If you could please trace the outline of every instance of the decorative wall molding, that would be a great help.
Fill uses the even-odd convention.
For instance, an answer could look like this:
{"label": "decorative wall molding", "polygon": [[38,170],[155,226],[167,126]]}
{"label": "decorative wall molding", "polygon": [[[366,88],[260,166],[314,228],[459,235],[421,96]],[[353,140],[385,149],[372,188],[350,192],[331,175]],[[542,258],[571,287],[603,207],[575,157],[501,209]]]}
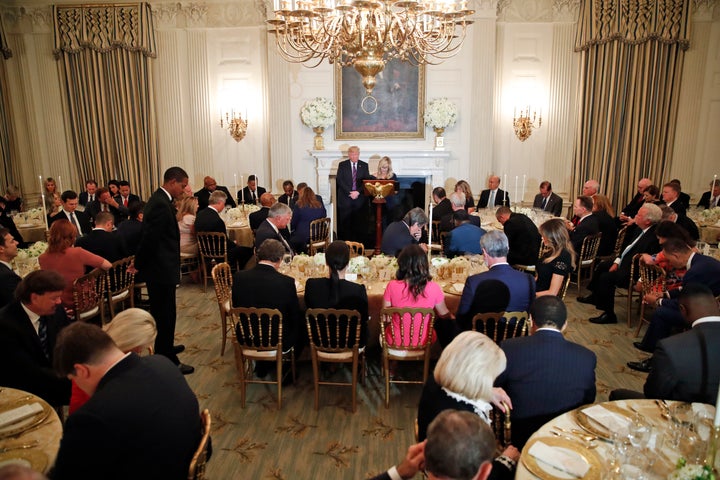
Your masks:
{"label": "decorative wall molding", "polygon": [[238,2],[216,3],[197,2],[185,3],[150,3],[156,20],[156,28],[162,29],[185,28],[218,28],[263,25],[265,18],[264,12],[256,0],[243,0]]}
{"label": "decorative wall molding", "polygon": [[[497,10],[498,21],[509,22],[574,22],[577,20],[581,4],[581,0],[539,0],[532,2],[525,0],[499,0]],[[714,1],[712,0],[698,0],[701,1]]]}
{"label": "decorative wall molding", "polygon": [[4,27],[6,28],[6,33],[51,33],[53,29],[53,23],[52,8],[49,4],[44,6],[40,6],[0,7],[0,15],[2,15]]}

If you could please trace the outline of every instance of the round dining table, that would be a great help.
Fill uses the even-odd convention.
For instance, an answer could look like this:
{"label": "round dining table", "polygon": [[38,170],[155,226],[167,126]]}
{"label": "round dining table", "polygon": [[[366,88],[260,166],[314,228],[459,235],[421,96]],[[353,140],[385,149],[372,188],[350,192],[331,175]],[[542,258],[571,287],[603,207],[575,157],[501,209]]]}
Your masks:
{"label": "round dining table", "polygon": [[12,412],[9,416],[24,409],[28,411],[27,416],[19,421],[5,420],[0,424],[0,467],[10,464],[18,464],[30,467],[37,471],[45,473],[51,468],[55,461],[59,448],[62,435],[62,423],[56,411],[46,402],[38,396],[21,390],[5,387],[0,387],[0,418],[8,412]]}

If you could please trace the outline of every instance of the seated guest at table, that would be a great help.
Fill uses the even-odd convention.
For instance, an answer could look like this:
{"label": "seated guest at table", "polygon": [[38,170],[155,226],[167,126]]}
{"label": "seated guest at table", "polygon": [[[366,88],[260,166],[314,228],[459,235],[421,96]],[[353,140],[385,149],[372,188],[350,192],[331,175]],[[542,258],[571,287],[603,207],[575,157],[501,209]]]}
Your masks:
{"label": "seated guest at table", "polygon": [[681,181],[678,179],[673,179],[669,182],[676,185],[680,191],[678,195],[678,198],[685,208],[686,211],[690,206],[690,195],[682,191]]}
{"label": "seated guest at table", "polygon": [[23,210],[23,200],[20,196],[20,190],[17,186],[13,185],[8,185],[6,192],[4,196],[5,209],[10,212],[19,212]]}
{"label": "seated guest at table", "polygon": [[[439,284],[431,280],[428,264],[427,253],[418,245],[408,245],[402,249],[397,259],[398,267],[395,278],[388,283],[384,293],[383,300],[384,307],[407,308],[434,308],[436,315],[436,323],[445,319],[450,319],[454,318],[446,306],[443,292]],[[393,318],[393,323],[406,322],[411,321],[409,316],[402,319]],[[427,338],[412,338],[413,342],[424,342]],[[392,339],[389,331],[386,331],[386,339],[389,343]],[[414,330],[415,337],[419,335],[419,324]],[[409,323],[403,331],[409,336]],[[426,337],[429,333],[426,327],[424,331]],[[433,332],[433,341],[436,334]],[[418,317],[412,320],[417,321]],[[405,340],[409,342],[409,337]]]}
{"label": "seated guest at table", "polygon": [[204,185],[202,189],[194,193],[194,196],[198,198],[198,210],[202,210],[208,206],[208,200],[211,193],[217,190],[222,191],[226,194],[227,198],[226,203],[231,208],[235,208],[236,204],[232,196],[226,186],[217,185],[216,180],[210,176],[205,176],[203,183]]}
{"label": "seated guest at table", "polygon": [[464,180],[460,180],[455,184],[454,189],[455,192],[463,193],[465,200],[465,204],[464,208],[470,213],[474,212],[475,208],[474,197],[470,186],[468,182]]}
{"label": "seated guest at table", "polygon": [[18,242],[13,238],[8,229],[0,226],[0,309],[13,301],[15,289],[22,279],[13,270],[11,263],[18,254]]}
{"label": "seated guest at table", "polygon": [[[233,277],[232,306],[238,307],[274,308],[282,312],[282,335],[283,351],[294,346],[296,358],[300,355],[304,341],[305,321],[299,303],[294,279],[277,271],[286,252],[284,246],[277,239],[266,239],[257,249],[256,255],[258,262],[256,266],[248,270],[238,271]],[[256,362],[255,374],[261,378],[273,369],[273,362]],[[292,382],[292,375],[287,375],[285,381]],[[237,336],[241,337],[240,329],[236,329]],[[286,204],[276,204],[282,206],[289,209]]]}
{"label": "seated guest at table", "polygon": [[410,446],[406,456],[401,463],[371,480],[391,480],[415,478],[416,474],[422,470],[430,480],[455,479],[486,480],[495,471],[491,462],[495,453],[496,443],[492,429],[474,413],[447,409],[440,413],[430,424],[427,430],[427,441]]}
{"label": "seated guest at table", "polygon": [[[298,195],[300,195],[301,194],[303,189],[308,186],[306,182],[300,182],[302,183],[298,183],[297,188],[296,186]],[[324,203],[323,200],[321,196],[316,194],[316,198],[324,207]]]}
{"label": "seated guest at table", "polygon": [[600,186],[598,181],[594,179],[588,179],[584,184],[582,188],[582,195],[590,197],[595,194],[599,193],[599,188]]}
{"label": "seated guest at table", "polygon": [[538,260],[541,239],[537,227],[533,221],[525,215],[521,213],[514,213],[508,206],[500,206],[496,212],[496,218],[503,226],[503,230],[508,240],[509,246],[508,259],[508,263],[512,265],[535,265]]}
{"label": "seated guest at table", "polygon": [[114,218],[115,224],[119,224],[128,217],[129,213],[128,208],[118,202],[111,194],[107,188],[103,187],[98,189],[96,193],[97,197],[95,201],[88,204],[86,208],[86,211],[94,221],[94,220],[98,213],[103,212],[110,212]]}
{"label": "seated guest at table", "polygon": [[[130,183],[126,180],[119,181],[119,193],[113,198],[119,205],[124,205],[127,209],[132,203],[140,201],[140,199],[138,195],[131,193]],[[122,218],[123,221],[127,219],[127,217]]]}
{"label": "seated guest at table", "polygon": [[52,194],[52,205],[51,209],[47,210],[48,224],[51,223],[53,218],[62,211],[63,202],[60,194],[56,192]]}
{"label": "seated guest at table", "polygon": [[287,205],[280,203],[276,203],[269,208],[266,220],[261,223],[255,233],[255,248],[257,249],[266,239],[273,239],[277,240],[283,244],[287,253],[292,255],[294,253],[290,244],[283,234],[292,219],[292,211]]}
{"label": "seated guest at table", "polygon": [[67,405],[70,397],[70,383],[68,379],[58,377],[52,369],[53,350],[58,332],[68,324],[68,319],[61,305],[61,296],[66,284],[61,275],[55,271],[40,271],[30,272],[20,283],[15,292],[15,300],[0,310],[0,385],[27,391],[40,397],[53,406]]}
{"label": "seated guest at table", "polygon": [[435,204],[432,213],[432,221],[440,221],[444,216],[448,214],[452,214],[453,210],[452,206],[449,199],[447,198],[445,189],[442,187],[435,187],[432,192],[432,197]]}
{"label": "seated guest at table", "polygon": [[188,466],[201,438],[201,424],[197,399],[178,369],[170,360],[161,355],[141,357],[134,353],[126,354],[116,346],[108,334],[95,325],[77,322],[65,329],[60,335],[55,348],[54,365],[59,375],[74,380],[91,398],[66,420],[53,475],[53,480],[74,479],[95,479],[99,475],[105,479],[154,478],[178,479],[187,477]]}
{"label": "seated guest at table", "polygon": [[[664,339],[659,341],[649,362],[649,374],[644,385],[644,397],[649,398],[713,404],[716,399],[720,377],[720,349],[716,348],[720,339],[720,310],[712,290],[701,284],[687,284],[679,294],[677,299],[682,317],[691,330]],[[610,400],[633,398],[643,398],[642,393],[621,389],[611,392]]]}
{"label": "seated guest at table", "polygon": [[249,204],[257,204],[260,198],[266,191],[266,189],[257,185],[256,175],[248,175],[247,185],[243,189],[237,192],[238,198],[238,203]]}
{"label": "seated guest at table", "polygon": [[481,313],[492,313],[508,311],[508,305],[510,301],[510,291],[507,285],[500,280],[492,279],[482,281],[482,288],[477,288],[470,307],[465,311],[456,315],[456,323],[454,331],[449,328],[446,331],[438,328],[438,335],[442,345],[447,345],[460,331],[472,330],[472,320],[475,315]]}
{"label": "seated guest at table", "polygon": [[[654,255],[643,254],[640,260],[646,264],[660,266],[665,272],[665,281],[664,290],[669,291],[681,288],[682,284],[682,279],[687,271],[686,264],[677,269],[671,264],[665,256],[664,252],[662,251]],[[661,246],[670,238],[676,238],[681,240],[689,246],[695,248],[695,242],[682,227],[668,220],[664,220],[658,224],[656,231],[656,235]],[[639,279],[634,288],[635,291],[642,292],[642,283]],[[675,215],[673,211],[667,207],[663,206],[669,210]]]}
{"label": "seated guest at table", "polygon": [[645,198],[644,193],[647,188],[652,185],[652,179],[644,178],[639,180],[637,186],[637,192],[627,205],[622,209],[617,219],[622,223],[624,223],[634,217],[639,209],[643,205]]}
{"label": "seated guest at table", "polygon": [[[113,215],[109,212],[101,212],[96,216],[95,223],[95,227],[92,231],[76,240],[76,246],[103,258],[111,263],[124,258],[128,256],[127,247],[123,238],[113,231],[114,224]],[[87,269],[88,273],[92,268]]]}
{"label": "seated guest at table", "polygon": [[[293,182],[290,180],[285,180],[282,185],[283,191],[284,193],[278,198],[278,202],[283,203],[287,205],[292,209],[295,203],[298,199],[298,193],[295,189]],[[262,203],[262,195],[260,199]]]}
{"label": "seated guest at table", "polygon": [[236,268],[243,268],[251,257],[253,253],[251,248],[240,246],[227,237],[227,226],[218,213],[223,211],[225,206],[226,196],[224,192],[217,190],[210,195],[208,202],[208,208],[202,210],[197,213],[194,226],[196,235],[205,232],[215,232],[220,233],[226,236],[227,246],[227,252],[228,262],[234,270]]}
{"label": "seated guest at table", "polygon": [[[423,387],[418,408],[418,440],[423,441],[429,435],[428,426],[442,412],[448,410],[458,410],[470,412],[489,425],[491,420],[490,415],[494,404],[501,408],[500,402],[503,401],[512,406],[510,399],[502,389],[493,389],[493,381],[505,369],[506,361],[504,353],[490,338],[479,332],[462,332],[443,351],[433,372]],[[515,447],[509,447],[503,455],[512,461],[513,467],[520,454]],[[496,478],[511,477],[505,462],[493,462],[493,470],[506,470],[506,474]]]}
{"label": "seated guest at table", "polygon": [[292,210],[291,231],[290,244],[294,252],[299,253],[307,253],[310,234],[310,223],[315,220],[326,217],[326,210],[322,204],[318,202],[313,191],[310,187],[306,187],[300,195]]}
{"label": "seated guest at table", "polygon": [[[180,232],[180,252],[188,254],[198,254],[198,247],[195,224],[199,201],[197,197],[192,197],[186,197],[178,201],[177,210],[177,215],[178,225]],[[205,204],[207,205],[208,197]]]}
{"label": "seated guest at table", "polygon": [[[448,196],[450,203],[451,211],[440,218],[440,232],[449,232],[455,227],[453,217],[453,212],[460,210],[465,210],[466,201],[465,200],[465,195],[461,192],[455,191]],[[469,215],[469,222],[480,228],[481,224],[479,216],[473,215]]]}
{"label": "seated guest at table", "polygon": [[52,177],[48,177],[44,180],[43,184],[44,202],[45,200],[46,211],[48,212],[52,211],[53,207],[53,194],[57,193],[57,186],[55,181]]}
{"label": "seated guest at table", "polygon": [[[129,308],[117,314],[110,323],[103,326],[103,330],[108,334],[119,349],[125,353],[132,352],[140,356],[152,355],[154,351],[154,344],[157,333],[156,323],[151,314],[145,310],[137,308]],[[70,415],[87,402],[90,397],[73,382],[69,408]]]}
{"label": "seated guest at table", "polygon": [[79,194],[79,204],[84,207],[89,203],[95,200],[95,196],[98,186],[96,181],[92,179],[88,179],[85,184],[85,190]]}
{"label": "seated guest at table", "polygon": [[107,188],[112,198],[119,194],[120,181],[119,183],[119,181],[115,179],[111,179],[108,183],[106,188]]}
{"label": "seated guest at table", "polygon": [[477,209],[486,208],[493,208],[497,206],[505,205],[509,206],[509,198],[506,192],[499,188],[500,182],[500,177],[493,175],[488,178],[488,188],[482,191],[477,205]]}
{"label": "seated guest at table", "polygon": [[367,336],[368,308],[368,299],[365,285],[359,284],[345,280],[345,275],[350,257],[350,251],[348,245],[343,241],[336,240],[329,245],[325,252],[325,261],[329,269],[329,278],[309,278],[305,285],[305,304],[307,308],[325,308],[357,310],[360,314],[361,326],[361,332],[360,345],[365,347]]}
{"label": "seated guest at table", "polygon": [[455,223],[455,227],[452,231],[448,233],[448,237],[445,242],[445,256],[452,257],[470,254],[481,254],[480,241],[481,237],[486,233],[483,229],[472,224],[469,219],[469,214],[464,210],[460,210],[453,213],[453,218]]}
{"label": "seated guest at table", "polygon": [[135,255],[141,237],[143,210],[145,206],[145,202],[141,200],[130,205],[129,210],[129,219],[117,226],[117,233],[124,239],[127,249],[129,255]]}
{"label": "seated guest at table", "polygon": [[573,205],[573,210],[574,214],[578,219],[577,223],[566,222],[566,226],[570,232],[570,241],[575,251],[579,255],[581,254],[582,246],[585,238],[590,235],[598,233],[600,229],[597,217],[594,216],[592,211],[593,207],[593,202],[591,197],[587,196],[579,196],[575,201]]}
{"label": "seated guest at table", "polygon": [[264,193],[260,198],[261,208],[257,211],[249,214],[249,224],[254,233],[258,228],[266,219],[268,215],[269,210],[276,202],[275,196],[270,193]]}
{"label": "seated guest at table", "polygon": [[662,211],[662,220],[668,220],[674,223],[683,229],[693,241],[693,244],[700,239],[700,232],[695,222],[686,215],[680,217],[672,208],[662,205],[660,207]]}
{"label": "seated guest at table", "polygon": [[657,205],[662,204],[662,201],[660,199],[660,188],[655,185],[649,185],[643,193],[643,204],[651,203]]}
{"label": "seated guest at table", "polygon": [[562,215],[563,199],[553,192],[551,183],[548,181],[542,181],[539,187],[539,193],[534,197],[533,207],[550,213],[555,216],[558,217]]}
{"label": "seated guest at table", "polygon": [[[397,256],[403,248],[409,245],[418,244],[424,228],[428,225],[428,220],[427,216],[422,208],[417,207],[412,209],[406,214],[402,220],[393,222],[388,226],[383,234],[381,245],[381,252],[386,255]],[[424,244],[420,244],[421,249],[427,251],[427,246]]]}
{"label": "seated guest at table", "polygon": [[108,270],[111,268],[111,262],[80,247],[74,246],[77,235],[77,229],[66,220],[58,220],[51,225],[47,251],[38,257],[39,264],[42,270],[53,270],[61,274],[65,281],[65,288],[62,295],[63,306],[67,309],[72,309],[74,304],[73,295],[73,282],[86,273],[86,267]]}
{"label": "seated guest at table", "polygon": [[536,296],[555,295],[559,294],[566,279],[576,267],[576,260],[577,256],[570,241],[563,219],[552,219],[547,221],[540,226],[540,231],[546,251],[536,266],[537,277],[536,282]]}
{"label": "seated guest at table", "polygon": [[534,301],[530,309],[531,332],[529,337],[518,337],[505,340],[500,345],[507,359],[507,367],[495,381],[495,386],[503,388],[513,401],[512,416],[512,442],[518,449],[522,449],[526,441],[536,430],[556,416],[580,406],[594,402],[596,394],[595,377],[596,355],[585,347],[566,340],[563,335],[566,326],[567,310],[562,300],[554,296],[547,296]]}
{"label": "seated guest at table", "polygon": [[665,184],[662,188],[662,199],[663,203],[671,208],[680,216],[685,216],[687,208],[680,198],[680,194],[681,192],[679,182],[675,183],[671,182]]}
{"label": "seated guest at table", "polygon": [[609,199],[605,195],[597,194],[592,196],[593,204],[592,214],[598,220],[599,230],[602,235],[598,249],[597,255],[600,256],[612,255],[614,251],[618,230],[614,217],[615,213]]}
{"label": "seated guest at table", "polygon": [[76,227],[78,236],[89,233],[91,229],[91,219],[88,213],[79,211],[77,210],[78,202],[78,194],[71,190],[67,190],[61,194],[62,204],[62,212],[50,219],[50,226],[55,222],[62,219],[67,220]]}
{"label": "seated guest at table", "polygon": [[25,248],[26,244],[22,236],[17,228],[13,218],[9,216],[2,197],[0,197],[0,227],[7,229],[15,240],[17,241],[21,248]]}
{"label": "seated guest at table", "polygon": [[708,209],[720,206],[720,180],[716,180],[710,182],[710,190],[703,193],[700,200],[696,206],[701,207]]}

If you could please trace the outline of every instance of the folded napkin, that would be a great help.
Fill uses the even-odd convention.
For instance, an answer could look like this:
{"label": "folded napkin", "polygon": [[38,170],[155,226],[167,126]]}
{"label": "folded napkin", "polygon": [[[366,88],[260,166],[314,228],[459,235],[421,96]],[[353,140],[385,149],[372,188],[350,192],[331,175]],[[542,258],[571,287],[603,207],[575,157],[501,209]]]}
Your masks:
{"label": "folded napkin", "polygon": [[538,460],[574,477],[581,478],[585,476],[590,467],[583,458],[576,454],[569,453],[559,448],[552,447],[538,440],[530,447],[529,454]]}
{"label": "folded napkin", "polygon": [[630,423],[629,419],[619,414],[613,412],[599,405],[593,405],[593,406],[583,409],[582,412],[610,431],[626,431]]}
{"label": "folded napkin", "polygon": [[465,284],[463,283],[453,283],[453,288],[456,292],[461,293],[463,292]]}
{"label": "folded napkin", "polygon": [[25,419],[36,415],[42,412],[43,408],[39,403],[35,402],[35,403],[25,405],[0,413],[0,429],[19,422]]}

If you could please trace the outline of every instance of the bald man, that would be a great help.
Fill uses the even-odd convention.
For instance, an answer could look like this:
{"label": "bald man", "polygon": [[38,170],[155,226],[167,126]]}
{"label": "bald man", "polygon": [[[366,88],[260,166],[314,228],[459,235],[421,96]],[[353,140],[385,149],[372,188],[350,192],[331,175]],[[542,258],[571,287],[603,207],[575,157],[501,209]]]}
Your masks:
{"label": "bald man", "polygon": [[485,208],[493,208],[494,206],[509,205],[510,201],[505,191],[499,188],[500,182],[500,177],[496,176],[490,176],[488,180],[488,189],[482,190],[477,206],[478,209]]}
{"label": "bald man", "polygon": [[204,187],[193,195],[198,198],[198,211],[208,207],[208,200],[211,193],[217,190],[222,191],[226,194],[227,198],[226,204],[231,208],[235,208],[236,204],[232,196],[226,187],[217,185],[216,181],[213,177],[207,176],[204,179]]}

